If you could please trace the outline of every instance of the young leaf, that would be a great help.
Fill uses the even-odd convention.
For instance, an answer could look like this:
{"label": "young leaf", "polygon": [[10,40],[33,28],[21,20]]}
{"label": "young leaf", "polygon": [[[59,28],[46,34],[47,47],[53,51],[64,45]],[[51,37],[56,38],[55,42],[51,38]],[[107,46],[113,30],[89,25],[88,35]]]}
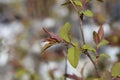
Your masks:
{"label": "young leaf", "polygon": [[64,6],[72,3],[69,1],[66,2],[60,5]]}
{"label": "young leaf", "polygon": [[76,4],[75,5],[82,7],[82,5],[81,1],[76,0],[72,1]]}
{"label": "young leaf", "polygon": [[112,67],[111,72],[113,77],[116,77],[120,75],[120,62],[115,63]]}
{"label": "young leaf", "polygon": [[85,49],[89,50],[93,52],[97,52],[96,51],[92,46],[93,45],[87,44],[86,44],[81,47],[84,49]]}
{"label": "young leaf", "polygon": [[55,44],[51,44],[49,43],[45,45],[41,51],[42,54],[40,55],[42,55],[45,50],[54,45]]}
{"label": "young leaf", "polygon": [[100,40],[102,40],[104,35],[103,25],[102,27],[101,25],[98,31],[98,35]]}
{"label": "young leaf", "polygon": [[96,44],[98,44],[100,41],[97,31],[96,33],[94,30],[93,35],[93,39]]}
{"label": "young leaf", "polygon": [[109,55],[105,53],[102,53],[98,56],[101,58],[110,58],[110,56]]}
{"label": "young leaf", "polygon": [[70,30],[71,26],[70,23],[66,22],[68,23],[64,23],[66,24],[60,28],[59,33],[60,37],[68,42],[70,42],[71,41],[70,36]]}
{"label": "young leaf", "polygon": [[78,45],[74,46],[76,47],[70,47],[68,50],[68,55],[67,56],[70,63],[74,68],[76,68],[78,64],[81,50],[80,49]]}
{"label": "young leaf", "polygon": [[61,42],[62,40],[60,37],[53,33],[48,31],[44,28],[43,29],[44,31],[49,34],[50,38],[51,39],[56,41],[57,42]]}
{"label": "young leaf", "polygon": [[92,17],[93,16],[93,12],[87,9],[87,10],[84,11],[83,14],[88,17]]}
{"label": "young leaf", "polygon": [[97,46],[98,48],[103,46],[109,43],[107,40],[103,39]]}

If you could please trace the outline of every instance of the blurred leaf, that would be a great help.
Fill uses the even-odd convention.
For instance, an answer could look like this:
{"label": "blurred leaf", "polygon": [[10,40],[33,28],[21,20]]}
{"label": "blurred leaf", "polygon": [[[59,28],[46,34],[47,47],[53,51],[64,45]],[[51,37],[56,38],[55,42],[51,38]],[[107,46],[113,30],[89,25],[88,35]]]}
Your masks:
{"label": "blurred leaf", "polygon": [[100,40],[102,40],[104,35],[104,31],[102,26],[101,25],[98,31],[98,35]]}
{"label": "blurred leaf", "polygon": [[25,70],[21,68],[22,69],[18,69],[15,75],[17,79],[23,76],[26,72]]}
{"label": "blurred leaf", "polygon": [[115,63],[112,67],[111,72],[111,73],[113,77],[116,77],[120,75],[120,62]]}
{"label": "blurred leaf", "polygon": [[96,1],[103,2],[104,2],[104,0],[98,0]]}
{"label": "blurred leaf", "polygon": [[84,11],[83,14],[88,17],[92,17],[93,16],[93,12],[92,11],[87,9],[87,10]]}
{"label": "blurred leaf", "polygon": [[40,80],[40,75],[36,73],[34,73],[30,75],[30,80]]}
{"label": "blurred leaf", "polygon": [[86,0],[86,2],[92,1],[90,0]]}
{"label": "blurred leaf", "polygon": [[99,80],[111,80],[112,78],[111,77],[111,73],[107,71],[105,72],[104,72]]}
{"label": "blurred leaf", "polygon": [[87,44],[86,44],[81,47],[84,49],[85,49],[89,50],[93,52],[97,52],[96,51],[92,46],[93,45]]}
{"label": "blurred leaf", "polygon": [[68,1],[60,5],[64,5],[62,6],[70,4],[72,4],[70,3],[72,2]]}
{"label": "blurred leaf", "polygon": [[99,56],[99,57],[104,58],[110,58],[110,56],[109,55],[105,53],[101,53]]}
{"label": "blurred leaf", "polygon": [[77,44],[76,42],[75,47],[70,47],[68,50],[68,55],[67,56],[70,63],[74,68],[76,68],[78,64],[81,50],[80,49],[78,45],[78,42]]}
{"label": "blurred leaf", "polygon": [[[82,7],[82,5],[81,1],[77,0],[75,0],[73,1],[75,5]],[[72,3],[69,1],[66,2],[61,5],[65,6],[63,5],[68,5]]]}
{"label": "blurred leaf", "polygon": [[66,22],[68,23],[64,23],[66,24],[59,29],[59,34],[61,38],[68,42],[70,42],[71,41],[70,36],[70,30],[71,26],[70,23]]}
{"label": "blurred leaf", "polygon": [[82,7],[82,5],[81,1],[77,0],[72,1],[76,4],[75,5]]}
{"label": "blurred leaf", "polygon": [[100,40],[102,40],[104,35],[104,31],[102,26],[101,25],[98,31],[98,35]]}
{"label": "blurred leaf", "polygon": [[103,46],[109,43],[107,40],[103,39],[97,46],[98,48]]}
{"label": "blurred leaf", "polygon": [[94,31],[93,34],[93,39],[96,44],[98,44],[100,41],[98,33]]}

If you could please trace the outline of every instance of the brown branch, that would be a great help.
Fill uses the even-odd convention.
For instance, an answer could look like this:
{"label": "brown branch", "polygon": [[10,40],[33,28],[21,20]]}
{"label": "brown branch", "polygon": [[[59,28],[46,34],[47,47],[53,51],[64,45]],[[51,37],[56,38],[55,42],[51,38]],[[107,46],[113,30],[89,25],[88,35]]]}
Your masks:
{"label": "brown branch", "polygon": [[98,78],[100,78],[99,70],[97,65],[96,64],[93,60],[89,53],[87,52],[85,52],[85,53],[91,61],[93,64],[95,68],[96,73]]}
{"label": "brown branch", "polygon": [[[79,10],[76,6],[72,0],[70,0],[70,1],[78,14],[80,23],[80,32],[81,30],[83,44],[86,44],[85,41],[83,29],[82,19],[80,15],[79,14]],[[95,68],[98,79],[100,77],[98,69],[98,67],[90,55],[87,50],[83,53],[86,54],[93,64]]]}

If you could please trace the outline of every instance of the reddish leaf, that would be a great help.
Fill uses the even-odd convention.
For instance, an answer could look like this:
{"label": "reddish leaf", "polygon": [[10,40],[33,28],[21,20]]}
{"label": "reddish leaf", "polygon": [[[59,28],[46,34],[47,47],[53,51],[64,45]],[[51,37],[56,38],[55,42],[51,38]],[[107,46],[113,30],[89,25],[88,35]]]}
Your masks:
{"label": "reddish leaf", "polygon": [[[63,40],[61,38],[53,33],[48,31],[44,28],[43,29],[44,31],[49,34],[50,38],[58,42],[61,42]],[[49,40],[48,39],[48,41],[49,41]]]}
{"label": "reddish leaf", "polygon": [[102,26],[101,25],[98,31],[98,35],[100,40],[102,40],[104,35],[104,31]]}
{"label": "reddish leaf", "polygon": [[97,44],[101,41],[100,40],[98,33],[94,31],[93,34],[93,38],[95,43]]}
{"label": "reddish leaf", "polygon": [[42,54],[40,55],[43,55],[43,52],[50,47],[54,45],[54,44],[49,43],[45,45],[41,51]]}

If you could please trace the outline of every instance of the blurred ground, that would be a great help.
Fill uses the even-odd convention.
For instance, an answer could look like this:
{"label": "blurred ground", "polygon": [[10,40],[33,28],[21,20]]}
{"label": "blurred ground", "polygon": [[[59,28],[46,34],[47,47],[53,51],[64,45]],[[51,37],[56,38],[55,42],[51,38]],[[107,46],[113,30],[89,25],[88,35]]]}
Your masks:
{"label": "blurred ground", "polygon": [[[0,80],[64,80],[65,64],[64,57],[61,51],[63,46],[61,45],[56,45],[56,46],[49,49],[45,52],[48,55],[41,56],[41,50],[42,48],[46,43],[43,42],[43,39],[47,37],[47,35],[42,29],[43,27],[57,34],[60,27],[64,25],[65,22],[70,22],[72,26],[72,32],[71,30],[72,35],[75,40],[78,39],[81,43],[81,35],[79,29],[79,21],[77,15],[74,11],[72,7],[68,6],[62,6],[60,5],[66,1],[64,0],[0,0]],[[95,0],[92,0],[91,2],[87,4],[87,7],[92,10],[94,14],[94,18],[90,18],[84,17],[84,23],[83,21],[85,37],[87,43],[93,43],[94,45],[92,38],[92,33],[94,30],[97,31],[99,27],[99,25],[103,24],[105,34],[105,38],[110,41],[110,44],[104,47],[99,50],[100,52],[109,54],[111,57],[110,59],[106,60],[108,65],[113,65],[111,64],[117,61],[120,61],[120,26],[119,28],[120,22],[120,1],[118,0],[106,0],[102,3],[99,2]],[[84,67],[86,68],[84,74],[85,78],[86,77],[88,76],[90,72],[94,70],[93,66],[90,62],[89,59],[84,56],[80,58],[80,65],[78,65],[77,70],[73,68],[72,67],[68,61],[68,72],[69,74],[73,74],[73,73],[81,77],[80,70],[87,61],[87,66],[91,66],[89,67]],[[109,70],[111,66],[106,66]]]}

